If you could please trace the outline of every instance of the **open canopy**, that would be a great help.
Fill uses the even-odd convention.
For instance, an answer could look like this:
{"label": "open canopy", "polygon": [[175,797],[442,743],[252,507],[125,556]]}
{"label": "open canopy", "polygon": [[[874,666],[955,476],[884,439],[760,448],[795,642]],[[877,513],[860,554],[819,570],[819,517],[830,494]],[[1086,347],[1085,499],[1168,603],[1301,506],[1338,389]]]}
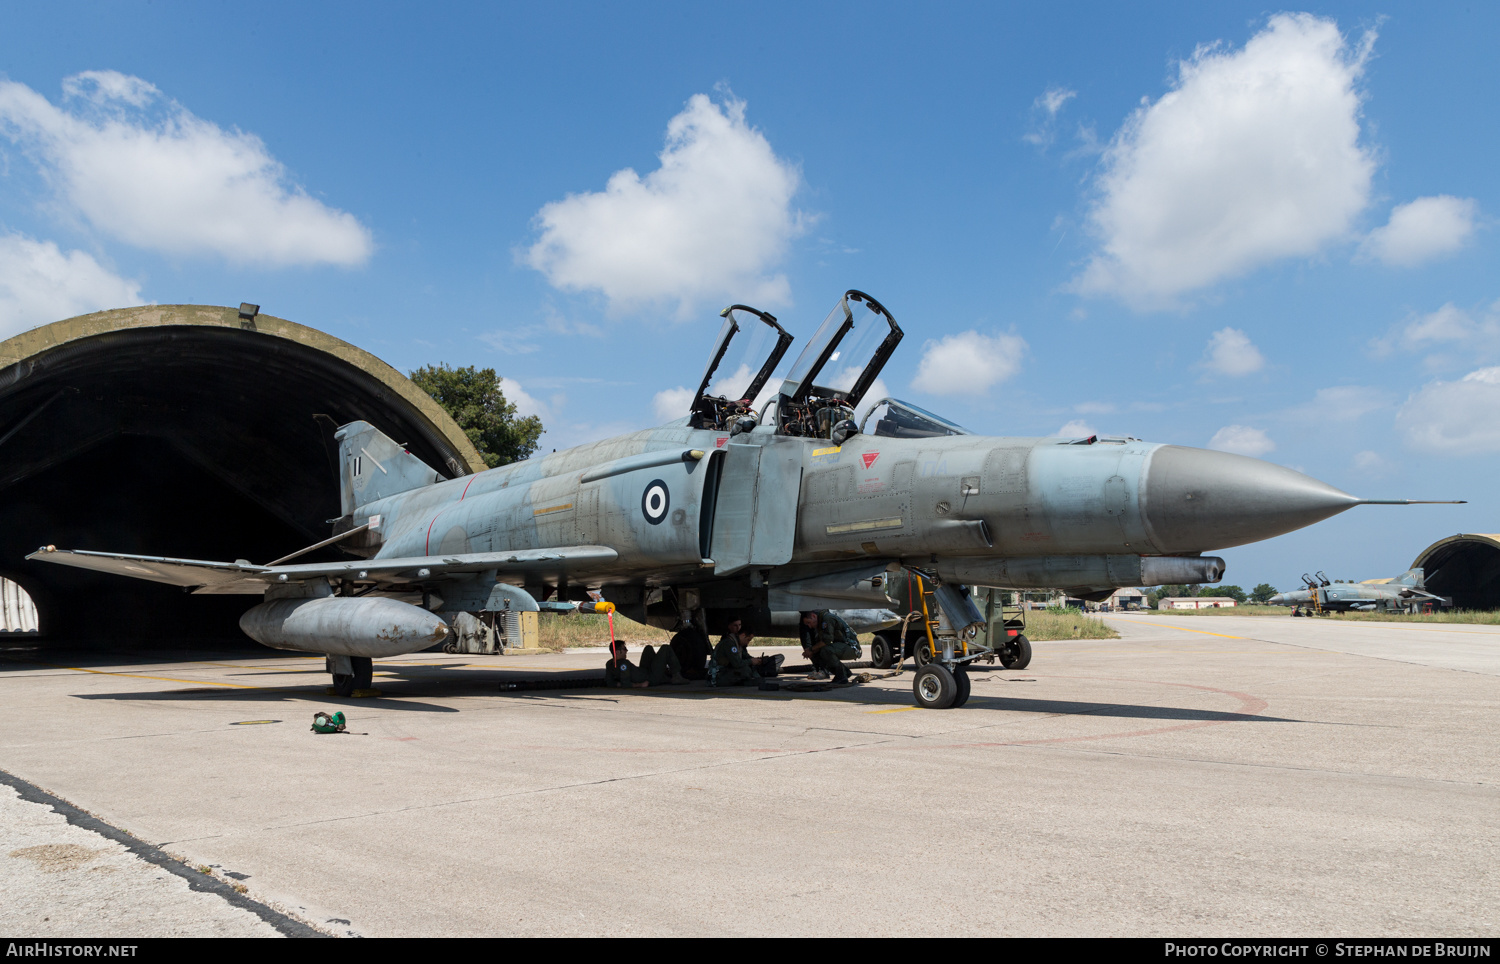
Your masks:
{"label": "open canopy", "polygon": [[723,422],[730,408],[748,408],[766,383],[793,340],[772,315],[738,303],[720,312],[724,319],[692,405],[692,419],[696,427],[724,427]]}
{"label": "open canopy", "polygon": [[827,317],[797,360],[782,387],[781,395],[792,403],[803,403],[815,398],[840,401],[850,407],[857,406],[903,337],[902,331],[886,309],[870,295],[850,289]]}

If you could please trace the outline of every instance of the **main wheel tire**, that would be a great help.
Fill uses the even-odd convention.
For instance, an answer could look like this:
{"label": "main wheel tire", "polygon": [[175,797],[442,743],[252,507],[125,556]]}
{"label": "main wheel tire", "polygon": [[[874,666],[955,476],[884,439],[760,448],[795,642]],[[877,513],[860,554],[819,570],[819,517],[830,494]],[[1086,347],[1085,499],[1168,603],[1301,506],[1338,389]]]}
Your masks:
{"label": "main wheel tire", "polygon": [[1032,648],[1029,639],[1023,634],[1015,637],[1011,644],[1003,650],[1000,658],[1003,666],[1008,669],[1022,670],[1028,666],[1032,657]]}
{"label": "main wheel tire", "polygon": [[341,697],[350,697],[355,689],[355,678],[353,675],[333,674],[332,679],[333,683],[333,687],[337,695]]}
{"label": "main wheel tire", "polygon": [[931,663],[918,670],[913,683],[914,698],[918,707],[930,709],[945,709],[953,706],[958,694],[958,687],[953,674],[941,664]]}
{"label": "main wheel tire", "polygon": [[913,642],[912,647],[914,659],[919,667],[929,665],[934,658],[932,645],[924,635]]}
{"label": "main wheel tire", "polygon": [[899,636],[892,637],[878,632],[872,640],[870,646],[871,659],[874,666],[880,669],[886,669],[893,665],[897,659],[895,655],[900,645]]}
{"label": "main wheel tire", "polygon": [[360,690],[372,688],[373,676],[373,662],[371,657],[350,657],[353,670],[353,689]]}
{"label": "main wheel tire", "polygon": [[966,666],[960,665],[953,670],[957,693],[951,708],[959,708],[966,704],[971,693],[971,680]]}

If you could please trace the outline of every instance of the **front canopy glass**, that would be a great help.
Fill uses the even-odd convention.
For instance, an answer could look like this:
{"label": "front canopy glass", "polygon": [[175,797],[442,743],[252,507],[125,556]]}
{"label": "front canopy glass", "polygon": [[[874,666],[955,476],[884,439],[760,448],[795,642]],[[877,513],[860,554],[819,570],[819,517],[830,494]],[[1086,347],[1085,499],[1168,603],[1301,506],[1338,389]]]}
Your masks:
{"label": "front canopy glass", "polygon": [[733,305],[720,312],[724,320],[692,405],[690,424],[696,428],[727,429],[732,419],[746,415],[794,338],[778,324],[774,316],[743,305]]}

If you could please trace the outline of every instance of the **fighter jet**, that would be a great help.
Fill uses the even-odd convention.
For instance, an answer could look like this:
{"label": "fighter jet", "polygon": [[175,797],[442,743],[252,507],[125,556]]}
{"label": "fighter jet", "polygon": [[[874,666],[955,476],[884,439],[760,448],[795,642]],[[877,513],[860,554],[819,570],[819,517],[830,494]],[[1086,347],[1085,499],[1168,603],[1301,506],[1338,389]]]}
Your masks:
{"label": "fighter jet", "polygon": [[[412,654],[456,636],[494,638],[528,610],[616,607],[630,618],[701,639],[739,616],[758,637],[788,634],[773,616],[794,611],[889,606],[876,575],[909,567],[940,584],[1057,589],[1096,599],[1121,586],[1218,582],[1226,565],[1209,551],[1271,538],[1363,504],[1407,504],[1359,498],[1287,468],[1238,455],[1106,435],[1069,439],[984,437],[895,397],[879,399],[857,422],[855,414],[904,335],[890,311],[870,295],[851,289],[839,300],[775,390],[757,402],[792,339],[772,315],[740,304],[728,308],[689,411],[667,424],[450,480],[361,420],[338,428],[342,515],[329,539],[268,564],[182,559],[45,547],[27,558],[178,585],[198,593],[240,593],[263,597],[239,622],[246,634],[269,647],[326,654],[339,692],[369,687],[373,658]],[[919,671],[913,694],[922,706],[952,707],[967,693],[964,658],[945,651]],[[361,559],[293,564],[303,553],[335,542]]]}
{"label": "fighter jet", "polygon": [[1425,602],[1441,606],[1451,605],[1451,600],[1425,591],[1424,569],[1415,567],[1396,577],[1368,580],[1358,583],[1332,583],[1321,570],[1315,577],[1303,574],[1304,589],[1275,595],[1267,602],[1271,605],[1302,607],[1323,611],[1403,611],[1416,608]]}

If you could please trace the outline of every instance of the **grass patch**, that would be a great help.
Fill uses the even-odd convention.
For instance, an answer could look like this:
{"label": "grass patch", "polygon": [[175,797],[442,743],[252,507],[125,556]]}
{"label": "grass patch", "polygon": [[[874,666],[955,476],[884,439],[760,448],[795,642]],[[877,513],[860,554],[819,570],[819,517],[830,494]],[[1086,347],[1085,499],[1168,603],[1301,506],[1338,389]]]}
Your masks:
{"label": "grass patch", "polygon": [[[538,620],[539,642],[540,647],[559,651],[573,647],[607,646],[610,638],[607,616],[600,614],[574,614],[564,615],[542,614]],[[626,640],[635,651],[647,644],[658,645],[669,641],[672,633],[645,625],[625,617],[617,612],[614,616],[615,636]]]}
{"label": "grass patch", "polygon": [[1459,610],[1427,614],[1418,614],[1362,612],[1333,613],[1326,617],[1312,617],[1340,621],[1363,621],[1500,625],[1500,612]]}
{"label": "grass patch", "polygon": [[1032,641],[1084,639],[1118,639],[1120,634],[1098,618],[1084,614],[1075,609],[1049,609],[1027,612],[1025,634]]}
{"label": "grass patch", "polygon": [[1159,616],[1169,615],[1174,617],[1180,616],[1289,616],[1291,611],[1290,607],[1249,604],[1232,607],[1174,610],[1142,609],[1140,613]]}
{"label": "grass patch", "polygon": [[[1362,621],[1500,625],[1500,612],[1490,611],[1448,610],[1425,614],[1410,614],[1399,612],[1341,612],[1322,617],[1309,617],[1338,621]],[[1183,616],[1277,616],[1290,618],[1291,607],[1251,605],[1230,608],[1187,610],[1141,610],[1143,615],[1176,617]]]}

